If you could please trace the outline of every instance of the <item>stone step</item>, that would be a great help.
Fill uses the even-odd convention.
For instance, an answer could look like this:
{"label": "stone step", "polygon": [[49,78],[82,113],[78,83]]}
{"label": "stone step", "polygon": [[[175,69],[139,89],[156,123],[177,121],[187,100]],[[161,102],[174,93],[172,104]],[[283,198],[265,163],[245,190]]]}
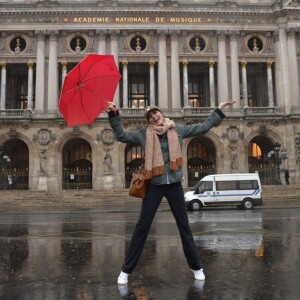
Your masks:
{"label": "stone step", "polygon": [[[1,196],[0,201],[1,205],[15,206],[40,205],[73,205],[78,206],[112,204],[110,205],[125,204],[133,204],[141,200],[128,195],[128,189],[118,189],[116,190],[68,190],[48,192],[36,191],[1,191]],[[294,186],[277,185],[275,186],[263,186],[262,189],[263,200],[267,201],[270,200],[293,199],[300,199],[300,187]]]}

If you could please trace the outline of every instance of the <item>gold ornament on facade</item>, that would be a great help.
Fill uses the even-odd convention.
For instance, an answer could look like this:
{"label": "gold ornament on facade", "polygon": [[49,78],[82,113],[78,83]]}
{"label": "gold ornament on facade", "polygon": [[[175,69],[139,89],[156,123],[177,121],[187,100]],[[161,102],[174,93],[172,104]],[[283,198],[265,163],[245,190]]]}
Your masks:
{"label": "gold ornament on facade", "polygon": [[77,54],[81,52],[81,46],[80,39],[78,36],[76,39],[76,44],[75,51]]}

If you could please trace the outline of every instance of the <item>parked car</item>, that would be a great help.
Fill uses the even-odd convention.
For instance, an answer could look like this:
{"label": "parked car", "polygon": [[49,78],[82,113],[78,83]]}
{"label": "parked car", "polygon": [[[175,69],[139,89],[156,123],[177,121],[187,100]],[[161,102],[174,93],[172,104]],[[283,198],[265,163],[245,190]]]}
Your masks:
{"label": "parked car", "polygon": [[191,190],[185,193],[185,201],[187,209],[196,211],[205,207],[220,206],[235,206],[239,208],[250,209],[254,206],[263,205],[261,183],[258,173],[240,173],[238,174],[214,174],[203,177]]}

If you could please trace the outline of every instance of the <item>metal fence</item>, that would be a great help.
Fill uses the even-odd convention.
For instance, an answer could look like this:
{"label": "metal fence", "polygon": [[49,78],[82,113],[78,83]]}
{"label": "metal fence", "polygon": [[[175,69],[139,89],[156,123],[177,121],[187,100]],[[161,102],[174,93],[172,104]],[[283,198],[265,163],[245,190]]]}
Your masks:
{"label": "metal fence", "polygon": [[254,172],[258,172],[262,184],[265,185],[271,185],[278,184],[277,180],[278,178],[277,170],[277,166],[274,164],[250,164],[249,167],[249,171],[250,173]]}
{"label": "metal fence", "polygon": [[[17,168],[11,169],[6,168],[0,170],[0,189],[3,190],[27,190],[29,189],[28,180],[28,169],[15,169]],[[9,184],[9,177],[10,175],[12,179],[11,184]]]}

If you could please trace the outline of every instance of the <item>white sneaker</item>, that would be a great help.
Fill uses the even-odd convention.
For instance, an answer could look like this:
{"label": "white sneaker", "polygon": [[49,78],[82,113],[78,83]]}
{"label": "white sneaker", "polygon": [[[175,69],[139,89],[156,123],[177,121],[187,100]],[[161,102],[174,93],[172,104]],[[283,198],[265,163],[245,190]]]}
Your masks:
{"label": "white sneaker", "polygon": [[203,270],[204,269],[201,269],[196,271],[192,270],[194,274],[195,279],[198,280],[205,280],[205,276]]}
{"label": "white sneaker", "polygon": [[118,278],[117,283],[121,285],[127,284],[128,282],[128,278],[129,274],[125,273],[122,271],[121,272]]}

